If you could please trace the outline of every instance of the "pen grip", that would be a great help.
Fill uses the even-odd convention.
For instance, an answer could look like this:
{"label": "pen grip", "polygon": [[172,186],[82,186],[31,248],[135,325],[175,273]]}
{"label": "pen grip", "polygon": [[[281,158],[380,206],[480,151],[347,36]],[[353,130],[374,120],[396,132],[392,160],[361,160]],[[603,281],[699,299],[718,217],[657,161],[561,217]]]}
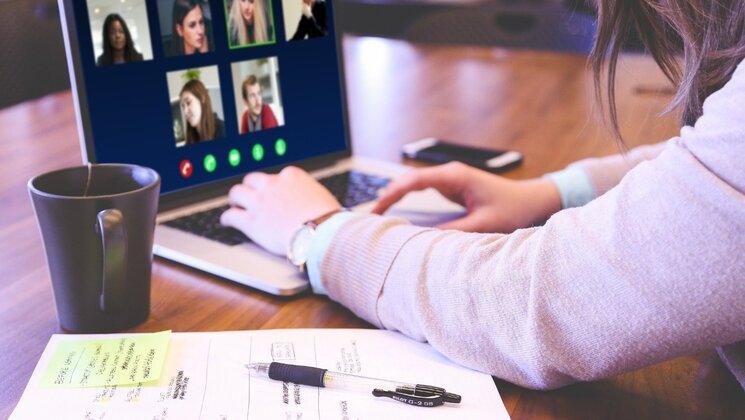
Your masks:
{"label": "pen grip", "polygon": [[269,364],[268,377],[274,380],[318,387],[324,387],[324,376],[327,370],[308,366],[291,365],[277,362],[273,362]]}

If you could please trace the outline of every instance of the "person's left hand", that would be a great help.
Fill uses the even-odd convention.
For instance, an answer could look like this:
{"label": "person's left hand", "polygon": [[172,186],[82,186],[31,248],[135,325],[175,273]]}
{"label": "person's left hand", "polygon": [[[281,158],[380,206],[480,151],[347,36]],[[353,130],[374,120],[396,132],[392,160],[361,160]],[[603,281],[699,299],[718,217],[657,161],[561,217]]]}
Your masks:
{"label": "person's left hand", "polygon": [[229,200],[232,207],[221,215],[222,225],[233,227],[241,231],[256,243],[274,254],[285,256],[292,235],[305,221],[317,218],[331,211],[340,209],[341,205],[329,191],[303,170],[289,165],[277,175],[255,172],[245,176],[243,182],[232,187],[229,194]]}

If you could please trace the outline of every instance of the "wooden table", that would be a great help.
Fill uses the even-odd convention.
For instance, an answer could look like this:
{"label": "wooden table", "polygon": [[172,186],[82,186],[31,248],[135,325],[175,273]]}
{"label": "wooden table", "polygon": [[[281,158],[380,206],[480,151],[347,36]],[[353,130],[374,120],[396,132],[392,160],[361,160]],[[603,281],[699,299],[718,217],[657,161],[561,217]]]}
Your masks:
{"label": "wooden table", "polygon": [[[344,44],[352,137],[356,154],[398,161],[400,144],[425,136],[436,136],[468,144],[520,150],[525,156],[525,163],[507,176],[525,179],[557,169],[579,158],[617,152],[617,148],[604,128],[592,116],[594,108],[591,79],[583,56],[483,48],[421,46],[373,38],[346,38]],[[25,184],[33,174],[81,163],[71,93],[65,92],[0,111],[0,201],[3,205],[0,224],[0,419],[8,416],[16,404],[51,334],[59,332],[43,251]],[[549,392],[530,391],[496,380],[508,411],[515,418],[733,418],[745,416],[745,399],[737,384],[712,352],[688,356],[598,382],[579,384]],[[152,303],[150,320],[130,331],[204,331],[318,327],[371,327],[329,299],[308,294],[293,298],[278,298],[156,258],[153,270]],[[667,139],[677,131],[674,117],[657,118],[670,98],[670,87],[647,57],[627,56],[622,59],[618,85],[618,100],[623,133],[629,146]]]}

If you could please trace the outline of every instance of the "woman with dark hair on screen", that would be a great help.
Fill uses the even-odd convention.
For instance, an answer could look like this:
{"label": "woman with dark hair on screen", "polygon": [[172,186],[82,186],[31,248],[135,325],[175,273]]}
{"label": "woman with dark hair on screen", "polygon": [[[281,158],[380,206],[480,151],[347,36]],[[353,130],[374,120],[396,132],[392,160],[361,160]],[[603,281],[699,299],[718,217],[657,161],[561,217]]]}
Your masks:
{"label": "woman with dark hair on screen", "polygon": [[385,187],[373,212],[380,214],[410,191],[434,188],[466,208],[465,216],[434,228],[416,227],[399,218],[343,211],[338,201],[313,178],[299,168],[289,167],[275,175],[253,172],[229,192],[232,208],[222,215],[222,223],[242,230],[252,241],[279,255],[290,252],[294,265],[306,268],[314,292],[327,294],[378,327],[396,330],[427,343],[454,361],[526,387],[546,389],[613,376],[674,358],[716,348],[723,362],[745,388],[745,98],[745,3],[741,0],[598,0],[598,30],[591,58],[598,99],[610,117],[610,124],[621,146],[614,101],[615,67],[623,44],[635,32],[677,90],[670,106],[680,111],[680,133],[667,141],[635,148],[623,154],[583,160],[548,176],[525,180],[511,180],[458,163],[413,170]]}
{"label": "woman with dark hair on screen", "polygon": [[229,13],[228,24],[231,46],[248,45],[268,42],[272,40],[270,33],[270,26],[268,23],[265,0],[233,0]]}
{"label": "woman with dark hair on screen", "polygon": [[97,65],[100,66],[123,63],[142,61],[144,57],[136,49],[125,21],[120,15],[113,13],[107,16],[103,24],[102,39],[103,52],[97,59]]}
{"label": "woman with dark hair on screen", "polygon": [[198,80],[190,80],[183,87],[180,93],[180,99],[181,109],[183,117],[186,122],[186,144],[193,144],[218,138],[224,136],[224,123],[213,111],[210,97],[207,90],[202,82]]}
{"label": "woman with dark hair on screen", "polygon": [[171,46],[171,55],[188,55],[207,52],[210,50],[209,43],[209,31],[206,24],[204,12],[202,8],[203,0],[175,0],[173,5],[172,16],[173,28]]}

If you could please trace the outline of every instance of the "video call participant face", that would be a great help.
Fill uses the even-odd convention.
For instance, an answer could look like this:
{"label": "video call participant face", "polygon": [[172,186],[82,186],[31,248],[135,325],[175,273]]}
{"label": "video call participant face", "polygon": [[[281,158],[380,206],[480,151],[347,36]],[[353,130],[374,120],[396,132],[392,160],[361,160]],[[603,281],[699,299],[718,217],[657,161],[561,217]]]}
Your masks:
{"label": "video call participant face", "polygon": [[273,41],[273,37],[271,34],[271,24],[268,20],[268,16],[265,12],[265,5],[264,0],[226,0],[226,6],[230,1],[230,10],[228,16],[228,28],[230,39],[229,39],[231,47],[249,45],[259,43],[264,43]]}
{"label": "video call participant face", "polygon": [[218,121],[213,113],[211,102],[208,91],[202,82],[198,80],[191,80],[184,85],[179,95],[181,103],[182,114],[187,124],[186,131],[186,144],[192,144],[207,140],[211,140],[224,135],[222,121]]}
{"label": "video call participant face", "polygon": [[262,109],[263,102],[261,92],[261,88],[257,80],[253,77],[253,83],[245,84],[244,91],[244,102],[248,109],[250,116],[255,120],[260,116]]}
{"label": "video call participant face", "polygon": [[114,19],[109,26],[108,31],[108,38],[109,44],[113,50],[119,52],[123,52],[126,46],[127,42],[127,36],[125,32],[124,28],[120,20]]}
{"label": "video call participant face", "polygon": [[188,55],[196,53],[208,52],[209,48],[205,26],[204,15],[201,6],[197,0],[175,0],[173,12],[173,19],[175,31],[178,35],[183,54]]}
{"label": "video call participant face", "polygon": [[97,66],[139,61],[143,60],[143,56],[136,50],[128,28],[126,23],[122,17],[115,13],[107,15],[102,30],[102,42],[103,50],[102,54],[96,60]]}
{"label": "video call participant face", "polygon": [[181,105],[182,113],[187,122],[190,126],[195,128],[198,127],[202,114],[202,107],[198,98],[190,92],[186,91],[181,94]]}
{"label": "video call participant face", "polygon": [[240,11],[243,18],[245,25],[249,25],[253,24],[254,6],[254,0],[234,0],[239,1]]}

